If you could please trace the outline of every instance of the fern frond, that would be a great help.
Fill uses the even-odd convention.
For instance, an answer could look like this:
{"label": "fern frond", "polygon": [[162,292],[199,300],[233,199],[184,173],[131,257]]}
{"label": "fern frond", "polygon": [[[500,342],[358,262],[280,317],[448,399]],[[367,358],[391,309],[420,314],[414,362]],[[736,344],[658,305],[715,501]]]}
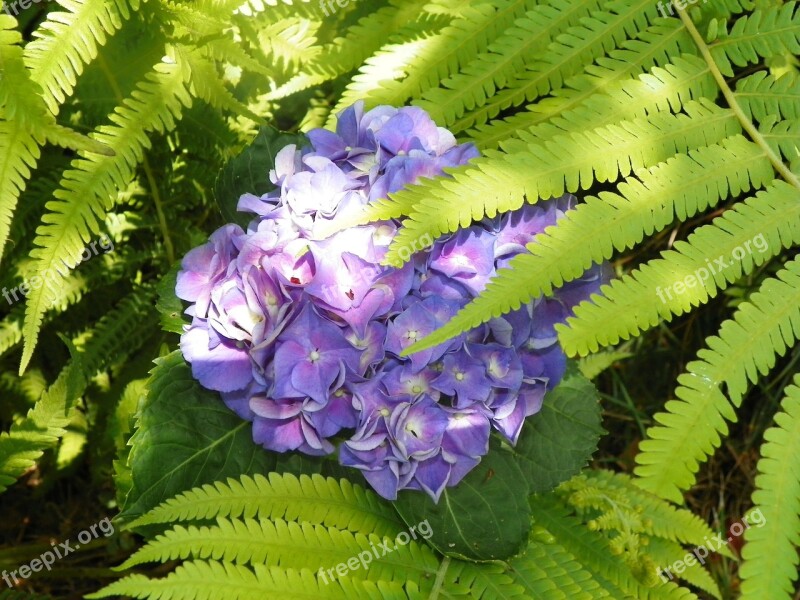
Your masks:
{"label": "fern frond", "polygon": [[32,70],[32,78],[44,90],[44,99],[50,111],[56,115],[59,111],[59,106],[72,94],[77,78],[83,71],[84,66],[94,60],[98,54],[98,48],[106,43],[107,39],[121,29],[123,22],[129,18],[132,11],[139,10],[139,0],[60,0],[60,5],[68,10],[48,12],[46,20],[34,31],[35,40],[25,47],[26,64]]}
{"label": "fern frond", "polygon": [[524,588],[513,580],[499,564],[486,563],[480,565],[463,561],[451,561],[445,559],[446,570],[442,579],[442,590],[441,594],[443,598],[471,598],[487,600],[512,600],[516,598],[525,599]]}
{"label": "fern frond", "polygon": [[[736,422],[735,407],[739,406],[747,390],[748,382],[755,383],[760,375],[766,374],[775,364],[776,356],[782,356],[797,340],[800,333],[800,260],[791,261],[773,278],[765,280],[758,291],[739,307],[733,318],[722,324],[718,335],[707,338],[708,347],[698,353],[698,360],[687,364],[687,372],[680,376],[675,394],[678,399],[665,404],[666,412],[655,415],[658,424],[648,430],[648,439],[641,442],[636,471],[640,486],[662,497],[677,501],[681,499],[681,492],[692,485],[700,463],[720,445],[720,436],[728,433],[727,421]],[[796,203],[796,196],[790,196],[792,202]],[[779,214],[779,218],[786,219],[787,215]],[[724,384],[727,397],[721,389]]]}
{"label": "fern frond", "polygon": [[597,598],[613,598],[607,587],[595,579],[574,556],[561,546],[549,540],[546,544],[533,538],[523,552],[509,561],[510,572],[516,583],[523,585],[528,597],[558,600],[593,600]]}
{"label": "fern frond", "polygon": [[[598,58],[595,64],[587,65],[583,73],[567,79],[562,87],[552,91],[551,95],[527,106],[526,110],[501,120],[494,120],[470,130],[467,135],[481,148],[496,147],[504,139],[514,137],[520,132],[561,116],[567,121],[579,123],[584,112],[596,102],[594,94],[617,95],[615,91],[620,89],[630,80],[659,66],[669,70],[670,61],[678,61],[682,54],[694,50],[694,44],[680,21],[673,19],[658,19],[634,39],[623,42],[620,48],[613,50],[606,56]],[[628,119],[644,115],[632,111]]]}
{"label": "fern frond", "polygon": [[[580,108],[549,120],[536,126],[520,130],[517,137],[525,141],[543,141],[570,131],[590,130],[622,121],[643,118],[660,110],[678,112],[687,102],[715,96],[716,85],[705,62],[688,54],[661,68],[657,67],[633,80],[627,80],[615,86],[609,86],[606,94],[594,94]],[[514,146],[514,139],[500,145],[503,149]]]}
{"label": "fern frond", "polygon": [[[101,590],[84,597],[92,599],[123,596],[151,600],[228,600],[232,598],[239,600],[261,600],[280,597],[302,600],[347,600],[358,597],[370,596],[349,596],[337,579],[326,585],[317,581],[312,573],[306,569],[300,571],[255,565],[252,570],[247,567],[224,562],[190,561],[180,566],[166,577],[159,579],[149,579],[143,575],[130,575],[105,587]],[[352,582],[353,588],[362,594],[369,592],[357,582]]]}
{"label": "fern frond", "polygon": [[[408,99],[419,97],[422,91],[434,88],[444,79],[456,74],[479,54],[486,51],[490,41],[535,3],[531,0],[504,0],[499,2],[465,6],[459,18],[454,20],[442,30],[435,43],[427,46],[428,52],[416,55],[414,61],[415,65],[409,65],[406,69],[406,76],[398,81],[383,81],[381,85],[367,92],[368,105],[387,104],[398,106],[405,104]],[[372,80],[375,84],[385,77],[378,77]],[[440,125],[445,124],[437,120]]]}
{"label": "fern frond", "polygon": [[373,493],[343,480],[339,481],[317,475],[296,477],[292,475],[271,473],[268,479],[260,475],[254,477],[242,476],[240,480],[228,479],[227,483],[220,482],[185,492],[167,501],[130,524],[131,528],[147,524],[204,519],[216,516],[235,518],[242,516],[246,518],[300,520],[353,531],[384,536],[402,531],[402,524],[395,513]]}
{"label": "fern frond", "polygon": [[678,155],[620,184],[617,193],[605,192],[598,197],[589,196],[574,210],[567,212],[555,227],[549,228],[528,245],[529,253],[520,254],[511,261],[508,269],[500,270],[483,291],[442,328],[410,347],[408,352],[416,352],[517,308],[534,298],[552,293],[554,288],[578,278],[590,267],[610,258],[615,252],[632,248],[647,236],[668,226],[676,217],[684,220],[715,205],[729,194],[735,195],[765,185],[773,180],[774,173],[767,157],[759,147],[740,136],[734,136],[719,144]]}
{"label": "fern frond", "polygon": [[399,25],[404,25],[416,21],[428,0],[409,0],[401,2],[396,2],[391,6],[381,8],[360,19],[358,23],[348,28],[347,34],[343,37],[336,38],[333,43],[324,47],[324,51],[318,62],[306,66],[305,71],[296,75],[267,95],[270,100],[279,99],[323,83],[360,66],[364,60],[385,44],[396,31]]}
{"label": "fern frond", "polygon": [[33,467],[46,449],[54,447],[60,438],[67,433],[66,428],[70,421],[69,409],[84,389],[83,369],[79,355],[74,354],[73,359],[61,372],[56,380],[41,397],[24,419],[12,425],[9,432],[0,432],[0,492],[4,491],[20,477],[24,472]]}
{"label": "fern frond", "polygon": [[184,64],[190,73],[191,86],[190,90],[193,94],[221,111],[228,111],[244,116],[261,125],[266,125],[264,119],[254,113],[244,104],[235,98],[231,91],[226,88],[217,71],[215,64],[203,56],[194,48],[178,45],[175,50],[180,56],[180,62]]}
{"label": "fern frond", "polygon": [[737,101],[747,116],[760,122],[772,118],[795,119],[800,118],[800,78],[793,73],[789,72],[778,78],[764,71],[760,71],[742,79],[737,83],[735,95]]}
{"label": "fern frond", "polygon": [[[39,228],[35,242],[38,247],[30,253],[38,262],[38,272],[58,273],[57,279],[63,278],[57,268],[64,264],[75,265],[90,235],[99,231],[99,220],[113,205],[118,190],[124,189],[134,177],[135,167],[142,158],[143,152],[150,144],[147,134],[155,131],[162,132],[173,129],[185,106],[191,106],[192,99],[187,90],[181,66],[171,61],[159,63],[131,96],[110,117],[116,126],[101,126],[94,136],[114,151],[115,157],[87,155],[73,162],[73,169],[64,173],[60,189],[55,192],[55,200],[46,204],[50,213],[44,217],[45,225]],[[33,289],[28,297],[25,325],[23,331],[25,342],[20,368],[22,373],[29,362],[36,345],[43,315],[48,303],[48,289]]]}
{"label": "fern frond", "polygon": [[[794,583],[798,578],[798,559],[797,548],[800,544],[800,464],[797,460],[800,452],[800,376],[795,376],[794,383],[786,388],[780,411],[775,418],[776,425],[765,432],[755,483],[757,488],[752,497],[755,507],[750,513],[749,527],[745,533],[745,545],[742,552],[744,561],[739,570],[742,581],[742,600],[751,600],[789,597],[796,589]],[[760,515],[758,520],[751,518],[756,511]],[[795,334],[800,330],[795,320]]]}
{"label": "fern frond", "polygon": [[612,598],[620,598],[631,597],[654,600],[658,599],[683,600],[697,597],[684,588],[680,588],[672,582],[656,584],[654,588],[640,582],[630,566],[624,563],[614,556],[607,538],[589,530],[584,524],[569,514],[569,509],[549,495],[538,495],[533,498],[531,503],[534,521],[551,535],[555,542],[580,561],[584,568],[590,571],[598,582]]}
{"label": "fern frond", "polygon": [[[664,574],[665,577],[674,578],[679,578],[706,592],[718,600],[722,599],[721,592],[717,583],[705,568],[698,562],[693,560],[690,564],[683,562],[687,554],[686,549],[674,542],[658,538],[650,538],[645,550],[649,557],[658,565],[664,566],[676,564],[680,560],[684,565],[680,574],[670,572]],[[706,547],[701,544],[696,547]]]}
{"label": "fern frond", "polygon": [[759,131],[764,139],[776,154],[781,154],[786,161],[790,163],[800,157],[800,119],[792,119],[781,121],[767,120],[759,127]]}
{"label": "fern frond", "polygon": [[592,12],[591,17],[583,19],[580,26],[572,27],[552,42],[538,60],[505,89],[496,94],[487,102],[452,124],[453,131],[461,131],[487,121],[509,107],[516,106],[544,95],[563,84],[564,80],[581,72],[585,64],[589,63],[609,52],[658,17],[656,5],[646,0],[617,0],[604,4],[603,11]]}
{"label": "fern frond", "polygon": [[780,5],[759,9],[737,19],[729,32],[723,29],[720,33],[719,39],[709,46],[713,56],[723,74],[730,77],[734,75],[732,64],[740,67],[787,52],[791,54],[800,54],[800,12],[796,0]]}
{"label": "fern frond", "polygon": [[[651,261],[630,274],[602,288],[602,296],[593,296],[594,304],[584,303],[575,309],[575,316],[568,319],[567,325],[557,326],[561,343],[569,354],[585,354],[607,344],[614,344],[673,316],[682,314],[716,296],[717,292],[781,251],[782,247],[788,247],[800,241],[800,222],[795,222],[794,214],[800,215],[796,188],[776,179],[768,189],[736,205],[713,222],[698,229],[684,242],[677,242],[674,250],[662,252],[662,258]],[[694,283],[673,297],[670,288],[677,282],[684,289],[683,279],[692,275]],[[751,242],[762,235],[767,247],[763,252],[755,252]],[[704,269],[705,277],[693,276]],[[712,265],[710,257],[717,257]],[[744,250],[747,243],[750,251]]]}
{"label": "fern frond", "polygon": [[741,132],[735,114],[705,102],[699,103],[690,102],[685,106],[686,116],[657,113],[648,118],[614,124],[588,132],[560,135],[542,144],[515,143],[507,155],[494,151],[453,173],[456,181],[443,178],[428,180],[390,196],[391,200],[376,203],[364,212],[371,218],[393,218],[403,214],[408,214],[384,261],[395,266],[402,264],[403,248],[426,236],[434,239],[440,235],[470,225],[473,220],[520,208],[524,197],[531,202],[588,187],[594,182],[606,182],[664,161],[675,154],[719,142],[726,137]]}
{"label": "fern frond", "polygon": [[299,523],[276,519],[256,521],[252,519],[232,520],[218,518],[215,526],[178,526],[157,537],[138,551],[118,568],[125,569],[147,562],[164,562],[177,559],[210,559],[239,564],[279,566],[284,569],[301,569],[311,564],[328,565],[343,563],[365,551],[371,554],[368,577],[373,580],[395,581],[402,582],[409,580],[419,583],[435,574],[439,565],[439,560],[428,546],[412,541],[405,545],[394,545],[390,553],[379,552],[377,559],[372,550],[381,547],[382,539],[375,535],[354,534],[348,531],[305,522]]}
{"label": "fern frond", "polygon": [[432,88],[423,95],[424,100],[416,103],[427,111],[436,122],[448,127],[467,111],[481,105],[499,89],[516,79],[517,74],[528,65],[539,50],[548,46],[555,38],[569,27],[578,25],[581,19],[600,8],[599,0],[581,0],[577,2],[568,2],[564,0],[553,0],[545,4],[536,4],[524,17],[519,19],[489,46],[487,51],[483,52],[456,74],[442,81],[443,88]]}
{"label": "fern frond", "polygon": [[[710,527],[696,515],[688,510],[676,507],[657,496],[642,489],[637,480],[623,473],[616,473],[606,470],[592,470],[585,471],[575,478],[561,485],[557,490],[558,495],[580,492],[587,486],[595,487],[600,490],[607,490],[621,495],[630,501],[646,524],[646,533],[674,542],[696,547],[703,546],[714,534]],[[728,549],[720,548],[720,553],[732,556]]]}

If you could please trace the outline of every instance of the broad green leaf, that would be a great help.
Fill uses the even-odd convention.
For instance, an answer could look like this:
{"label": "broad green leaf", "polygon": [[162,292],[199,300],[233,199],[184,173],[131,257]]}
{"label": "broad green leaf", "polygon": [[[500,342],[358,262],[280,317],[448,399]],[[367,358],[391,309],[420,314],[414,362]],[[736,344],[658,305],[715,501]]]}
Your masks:
{"label": "broad green leaf", "polygon": [[411,527],[427,520],[433,533],[427,542],[446,556],[482,561],[507,558],[519,552],[527,538],[531,524],[527,488],[524,477],[512,454],[493,438],[488,455],[484,457],[479,465],[456,486],[445,490],[436,505],[428,495],[418,491],[404,491],[399,494],[395,506],[405,522]]}
{"label": "broad green leaf", "polygon": [[243,225],[251,219],[246,213],[237,212],[237,204],[241,195],[248,193],[261,196],[275,188],[269,179],[269,171],[275,167],[275,157],[279,151],[288,145],[295,144],[299,147],[308,144],[308,139],[302,134],[285,133],[269,127],[262,127],[253,142],[238,155],[227,163],[220,173],[215,184],[214,193],[218,205],[225,221]]}
{"label": "broad green leaf", "polygon": [[191,369],[184,361],[180,352],[176,351],[158,361],[151,373],[148,395],[138,419],[137,429],[130,441],[132,447],[129,459],[133,484],[120,516],[125,520],[134,518],[181,492],[194,487],[243,474],[267,473],[275,469],[276,456],[252,442],[250,422],[243,420],[227,408],[217,393],[206,390],[192,377]]}
{"label": "broad green leaf", "polygon": [[601,426],[601,412],[598,393],[594,385],[580,374],[568,372],[560,384],[553,390],[546,394],[541,411],[527,419],[517,444],[512,451],[533,494],[549,491],[578,473],[585,467],[604,431]]}

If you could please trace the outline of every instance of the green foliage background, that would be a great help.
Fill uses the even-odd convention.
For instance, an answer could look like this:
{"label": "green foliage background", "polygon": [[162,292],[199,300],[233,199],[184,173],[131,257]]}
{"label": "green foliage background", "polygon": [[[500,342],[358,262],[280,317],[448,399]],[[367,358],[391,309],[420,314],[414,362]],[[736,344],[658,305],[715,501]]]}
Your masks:
{"label": "green foliage background", "polygon": [[[766,518],[763,526],[746,531],[738,585],[694,567],[681,574],[685,587],[658,579],[655,568],[673,563],[713,533],[700,519],[677,507],[742,414],[752,385],[770,389],[792,378],[800,323],[800,270],[793,248],[800,239],[800,6],[776,0],[709,0],[679,11],[649,0],[474,0],[362,0],[346,3],[204,0],[61,0],[0,15],[0,287],[6,290],[49,272],[51,285],[31,289],[24,300],[0,304],[0,491],[10,513],[26,500],[18,480],[38,481],[46,498],[70,475],[90,482],[127,530],[101,549],[103,568],[71,575],[117,579],[107,567],[132,551],[134,529],[150,541],[124,565],[140,570],[97,593],[147,598],[284,597],[687,598],[702,596],[776,599],[796,597],[800,511],[800,392],[795,384],[778,386],[759,454],[752,502]],[[615,259],[619,277],[558,332],[567,353],[586,357],[580,367],[593,376],[642,346],[628,341],[711,304],[718,331],[693,348],[673,395],[654,415],[631,412],[646,436],[638,447],[634,477],[591,469],[576,475],[596,446],[598,406],[592,386],[574,372],[513,450],[498,447],[466,491],[454,490],[450,512],[411,496],[392,507],[360,487],[358,479],[329,462],[269,455],[249,444],[249,429],[196,384],[174,350],[182,308],[169,291],[176,261],[220,224],[238,218],[230,208],[238,193],[264,185],[272,153],[291,135],[335,123],[336,112],[360,98],[370,105],[416,103],[464,140],[475,140],[484,156],[446,179],[424,181],[376,204],[352,225],[386,217],[405,219],[396,247],[427,234],[436,237],[480,218],[566,192],[576,193],[583,203],[542,236],[471,305],[417,348],[454,335],[577,277],[593,262]],[[390,539],[424,516],[436,522],[434,538],[409,544],[390,561],[325,587],[315,574],[381,539]],[[698,284],[663,301],[658,293],[760,235],[768,249],[746,254]],[[36,544],[0,551],[0,567],[13,569],[36,555]],[[85,248],[105,234],[115,250],[81,261]],[[32,580],[26,589],[2,592],[1,598],[20,598],[28,590],[59,593]],[[629,402],[625,391],[611,384],[606,403]],[[497,519],[478,508],[489,497]]]}

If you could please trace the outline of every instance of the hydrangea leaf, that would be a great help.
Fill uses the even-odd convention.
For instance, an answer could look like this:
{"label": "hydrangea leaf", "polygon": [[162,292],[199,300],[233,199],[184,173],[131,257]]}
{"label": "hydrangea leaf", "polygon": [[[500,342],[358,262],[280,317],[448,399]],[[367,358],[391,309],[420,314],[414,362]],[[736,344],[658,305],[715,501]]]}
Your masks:
{"label": "hydrangea leaf", "polygon": [[597,447],[598,442],[604,431],[601,425],[601,411],[598,392],[591,382],[571,368],[558,386],[546,395],[541,411],[527,419],[516,447],[512,450],[529,485],[531,494],[550,491],[582,470]]}
{"label": "hydrangea leaf", "polygon": [[178,351],[157,361],[157,366],[153,369],[146,401],[138,418],[137,429],[130,442],[132,448],[129,459],[133,483],[120,516],[124,519],[135,518],[182,491],[199,485],[245,474],[266,473],[276,469],[276,456],[253,444],[251,436],[251,424],[241,419],[227,408],[216,393],[203,389],[195,379]]}
{"label": "hydrangea leaf", "polygon": [[518,553],[527,539],[531,523],[524,476],[516,458],[493,438],[488,455],[456,486],[444,490],[437,504],[427,495],[414,490],[399,492],[395,507],[410,528],[427,520],[433,533],[428,542],[441,553],[454,558],[483,561],[503,559]]}
{"label": "hydrangea leaf", "polygon": [[227,162],[215,182],[214,195],[225,222],[244,225],[253,217],[237,211],[237,204],[241,194],[248,193],[263,195],[276,187],[270,182],[269,171],[275,167],[275,155],[287,145],[296,144],[298,147],[309,143],[306,135],[281,132],[271,127],[262,127],[254,139],[239,155]]}

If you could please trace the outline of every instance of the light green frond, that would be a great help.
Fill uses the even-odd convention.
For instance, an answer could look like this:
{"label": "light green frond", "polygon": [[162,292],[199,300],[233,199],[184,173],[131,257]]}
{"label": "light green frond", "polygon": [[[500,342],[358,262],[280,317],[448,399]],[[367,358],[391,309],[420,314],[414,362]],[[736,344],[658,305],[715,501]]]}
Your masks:
{"label": "light green frond", "polygon": [[0,262],[3,257],[5,245],[9,236],[13,215],[19,198],[40,156],[39,146],[43,141],[41,134],[37,135],[45,121],[39,106],[39,88],[32,82],[22,59],[21,36],[15,29],[17,24],[15,19],[6,15],[0,15],[0,80],[4,79],[15,82],[0,84]]}
{"label": "light green frond", "polygon": [[[503,139],[514,137],[520,132],[549,120],[562,117],[569,122],[579,122],[579,115],[596,102],[594,94],[612,95],[628,81],[658,66],[665,68],[684,53],[694,49],[693,42],[680,21],[673,19],[656,19],[652,25],[637,35],[636,39],[626,40],[622,45],[594,63],[586,66],[584,72],[566,80],[563,87],[552,91],[551,95],[527,106],[525,110],[505,119],[492,121],[469,131],[468,136],[483,148],[497,147]],[[645,115],[632,112],[629,118]]]}
{"label": "light green frond", "polygon": [[105,44],[108,38],[116,33],[130,16],[131,11],[137,11],[140,0],[60,0],[59,4],[67,10],[48,12],[46,20],[34,32],[35,40],[25,47],[26,63],[31,70],[33,80],[44,89],[44,100],[52,113],[57,114],[62,103],[72,94],[77,78],[83,71],[84,66],[97,57],[99,47]]}
{"label": "light green frond", "polygon": [[[647,548],[647,553],[657,565],[665,569],[669,566],[679,562],[684,565],[679,574],[664,570],[664,576],[671,580],[680,579],[708,593],[718,600],[722,598],[719,586],[706,569],[697,560],[691,561],[691,564],[683,562],[686,556],[690,555],[685,548],[674,542],[658,538],[650,538]],[[708,552],[702,542],[697,548],[701,547]]]}
{"label": "light green frond", "polygon": [[10,432],[0,432],[0,493],[12,485],[24,472],[33,467],[46,449],[54,447],[60,438],[64,436],[70,420],[69,410],[82,392],[84,384],[83,369],[79,356],[75,355],[72,360],[62,371],[56,380],[40,398],[24,419],[11,425]]}
{"label": "light green frond", "polygon": [[444,32],[419,31],[412,34],[405,33],[402,41],[387,45],[366,61],[364,65],[353,78],[341,96],[329,119],[328,127],[333,128],[338,113],[347,107],[362,99],[366,99],[366,108],[368,109],[385,102],[383,97],[395,92],[397,85],[413,77],[412,73],[427,72],[420,62],[427,60],[436,55],[447,42]]}
{"label": "light green frond", "polygon": [[[742,553],[744,561],[739,570],[742,581],[742,600],[766,600],[788,597],[796,590],[795,583],[798,578],[798,560],[797,548],[800,544],[800,465],[797,459],[800,453],[800,377],[795,375],[794,384],[786,388],[780,411],[775,418],[776,425],[766,431],[757,468],[758,474],[755,479],[756,489],[752,498],[755,505],[747,520],[750,526],[745,533],[745,543]],[[796,333],[799,322],[794,322]]]}
{"label": "light green frond", "polygon": [[[684,508],[679,508],[659,497],[642,489],[637,480],[623,473],[616,473],[606,470],[586,470],[574,479],[564,483],[557,491],[559,494],[576,492],[581,493],[584,487],[591,486],[600,490],[622,495],[636,508],[646,526],[645,530],[648,534],[674,542],[698,547],[705,544],[714,534],[710,527],[695,514]],[[731,556],[731,552],[721,548],[720,553]]]}
{"label": "light green frond", "polygon": [[[747,390],[748,382],[754,383],[775,365],[776,356],[782,356],[797,340],[800,333],[800,262],[794,260],[778,273],[777,278],[767,279],[747,303],[740,305],[732,320],[724,322],[717,336],[707,338],[708,348],[700,351],[697,360],[688,364],[686,373],[680,376],[675,394],[678,399],[665,404],[666,412],[656,414],[657,425],[648,430],[648,439],[641,442],[636,471],[640,486],[664,498],[680,501],[681,492],[692,485],[700,463],[720,445],[720,437],[728,433],[727,421],[736,422],[735,407],[739,406]],[[781,213],[780,218],[793,218]]]}
{"label": "light green frond", "polygon": [[776,154],[782,155],[785,160],[790,163],[800,157],[800,118],[775,122],[768,120],[763,122],[759,129],[760,133]]}
{"label": "light green frond", "polygon": [[[57,282],[63,277],[58,270],[64,264],[75,265],[91,235],[99,232],[99,222],[114,203],[118,190],[125,189],[134,176],[136,166],[142,158],[144,149],[150,146],[148,133],[169,131],[174,128],[175,120],[180,118],[184,106],[190,106],[192,101],[187,89],[181,67],[174,62],[161,62],[139,85],[132,95],[109,117],[115,126],[101,126],[93,137],[114,151],[115,156],[86,155],[72,162],[73,168],[64,173],[60,189],[54,193],[56,199],[46,204],[49,214],[44,217],[45,224],[37,230],[36,246],[30,255],[38,261],[38,271],[52,273]],[[50,290],[43,287],[32,291],[28,298],[24,331],[25,344],[19,372],[24,371],[36,345],[43,315],[49,302]]]}
{"label": "light green frond", "polygon": [[[436,87],[442,80],[458,73],[481,53],[486,51],[490,41],[535,3],[531,0],[504,0],[500,2],[466,5],[459,18],[454,20],[435,37],[435,42],[427,45],[424,52],[414,57],[414,62],[405,69],[407,75],[399,80],[383,81],[382,85],[366,91],[369,105],[384,104],[402,106],[408,99],[420,97],[421,91]],[[376,85],[382,78],[379,70],[372,82]],[[438,125],[445,125],[432,115]]]}
{"label": "light green frond", "polygon": [[765,71],[760,71],[740,80],[736,87],[735,97],[747,116],[760,122],[770,118],[796,119],[800,117],[800,78],[790,72],[777,79]]}
{"label": "light green frond", "polygon": [[487,600],[512,600],[516,598],[525,599],[524,588],[518,584],[506,573],[501,565],[489,563],[480,565],[462,561],[447,562],[447,569],[442,580],[441,598],[469,598]]}
{"label": "light green frond", "polygon": [[[734,206],[711,224],[703,226],[690,235],[686,242],[677,242],[674,250],[662,252],[662,258],[654,260],[600,290],[602,295],[593,297],[594,303],[583,303],[575,309],[575,316],[568,319],[567,325],[558,325],[559,338],[568,354],[582,355],[595,350],[601,345],[614,344],[673,316],[682,314],[716,296],[718,291],[791,245],[800,242],[800,222],[794,220],[794,214],[800,215],[796,189],[778,179],[768,189]],[[754,239],[763,239],[765,249],[756,249]],[[689,277],[692,283],[688,286],[682,282]]]}
{"label": "light green frond", "polygon": [[213,107],[223,111],[229,111],[244,116],[261,125],[266,125],[264,119],[254,113],[245,105],[236,99],[221,79],[214,63],[201,55],[197,50],[183,46],[177,46],[176,51],[180,56],[180,62],[185,65],[190,74],[191,87],[190,91],[197,97],[203,100]]}
{"label": "light green frond", "polygon": [[761,58],[768,58],[786,52],[793,54],[800,54],[800,13],[797,2],[794,1],[779,5],[753,11],[751,14],[738,18],[729,32],[722,30],[718,40],[709,46],[713,56],[723,74],[730,77],[735,75],[731,64],[741,67],[756,62]]}
{"label": "light green frond", "polygon": [[230,479],[225,483],[220,482],[185,492],[159,506],[130,524],[131,528],[148,524],[203,519],[218,516],[235,518],[241,516],[248,518],[282,518],[288,520],[300,520],[337,528],[383,536],[402,531],[402,526],[396,514],[372,492],[343,480],[339,481],[317,475],[312,476],[302,475],[299,479],[292,475],[271,473],[268,479],[260,475],[254,477],[242,476],[239,481]]}
{"label": "light green frond", "polygon": [[535,62],[506,89],[495,94],[487,103],[468,113],[452,125],[453,131],[462,131],[495,117],[503,110],[532,100],[562,86],[564,80],[583,71],[584,66],[617,47],[637,30],[643,29],[649,22],[658,17],[658,12],[655,4],[646,0],[616,0],[610,3],[604,3],[603,11],[596,11],[589,17],[582,20],[580,26],[571,27],[553,41]]}
{"label": "light green frond", "polygon": [[324,47],[324,52],[318,61],[310,65],[268,94],[268,99],[279,99],[295,93],[321,84],[358,67],[395,33],[399,24],[405,25],[417,21],[428,0],[409,0],[401,2],[395,2],[393,6],[383,7],[360,19],[358,23],[348,28],[346,36],[336,38],[333,43]]}
{"label": "light green frond", "polygon": [[[360,597],[365,598],[370,596],[349,596],[337,579],[327,585],[317,581],[312,573],[306,569],[299,571],[255,565],[252,570],[248,567],[224,562],[190,561],[180,566],[166,577],[159,579],[149,579],[143,575],[130,575],[105,587],[101,590],[85,597],[89,599],[128,596],[135,598],[154,600],[229,600],[233,598],[240,600],[261,600],[275,598],[290,598],[300,600],[349,600]],[[370,592],[353,581],[353,591],[362,594]]]}
{"label": "light green frond", "polygon": [[432,89],[423,94],[424,100],[417,104],[427,111],[435,121],[443,126],[449,126],[466,112],[484,104],[496,91],[516,79],[519,72],[532,62],[532,58],[540,49],[545,48],[560,34],[568,28],[579,24],[581,19],[600,7],[599,0],[581,0],[573,3],[562,0],[553,0],[547,3],[537,4],[523,17],[519,19],[488,47],[488,51],[484,51],[458,73],[444,80],[441,88]]}
{"label": "light green frond", "polygon": [[515,143],[508,154],[487,152],[485,157],[460,170],[453,181],[443,178],[427,181],[392,195],[390,201],[377,203],[366,212],[370,218],[383,218],[399,209],[409,215],[393,242],[384,262],[394,265],[403,264],[404,247],[418,247],[418,239],[429,239],[471,224],[472,220],[519,208],[525,200],[532,203],[541,198],[548,198],[588,188],[594,182],[610,182],[666,160],[675,154],[715,143],[740,131],[738,120],[732,113],[707,103],[690,103],[685,106],[686,114],[676,115],[657,113],[647,119],[627,121],[590,131],[562,135],[540,144]]}
{"label": "light green frond", "polygon": [[615,252],[632,248],[646,237],[665,228],[677,218],[684,220],[715,205],[730,194],[734,195],[761,187],[772,181],[774,174],[770,163],[761,149],[741,136],[735,136],[715,145],[679,155],[620,184],[617,192],[603,192],[597,197],[591,196],[528,245],[529,252],[518,255],[490,281],[486,289],[442,328],[410,347],[409,353],[436,345],[444,340],[517,308],[534,298],[552,293],[554,287],[578,278],[590,267],[610,258]]}
{"label": "light green frond", "polygon": [[[684,588],[680,588],[672,582],[666,583],[658,582],[651,586],[640,581],[637,575],[631,567],[614,556],[607,538],[588,529],[576,518],[568,514],[570,510],[549,495],[540,495],[532,498],[532,511],[535,524],[543,528],[552,538],[555,543],[562,547],[579,561],[585,569],[590,571],[595,579],[612,598],[623,598],[684,600],[697,597]],[[652,572],[646,574],[652,578]]]}
{"label": "light green frond", "polygon": [[404,582],[411,579],[419,584],[436,573],[440,562],[428,546],[412,541],[405,545],[397,545],[390,554],[379,551],[377,559],[371,550],[381,547],[382,539],[375,535],[354,534],[349,531],[302,522],[288,522],[278,519],[256,521],[252,519],[234,520],[219,518],[214,526],[178,526],[157,537],[134,554],[118,569],[127,569],[146,562],[165,562],[178,559],[210,559],[238,564],[266,564],[287,569],[299,569],[315,564],[335,566],[365,551],[370,554],[369,571],[363,575],[373,580]]}
{"label": "light green frond", "polygon": [[523,586],[529,597],[557,600],[593,600],[597,598],[614,598],[606,586],[596,580],[581,564],[575,557],[558,544],[549,539],[546,544],[533,538],[521,554],[509,561],[510,572],[515,582]]}
{"label": "light green frond", "polygon": [[[679,112],[686,102],[714,96],[716,92],[716,85],[705,62],[691,55],[675,58],[663,68],[657,67],[635,79],[628,80],[606,87],[606,93],[595,93],[580,107],[532,127],[519,130],[517,137],[523,141],[539,143],[570,131],[590,130],[622,121],[645,117],[657,111]],[[500,145],[504,149],[512,149],[517,142],[513,138]]]}

